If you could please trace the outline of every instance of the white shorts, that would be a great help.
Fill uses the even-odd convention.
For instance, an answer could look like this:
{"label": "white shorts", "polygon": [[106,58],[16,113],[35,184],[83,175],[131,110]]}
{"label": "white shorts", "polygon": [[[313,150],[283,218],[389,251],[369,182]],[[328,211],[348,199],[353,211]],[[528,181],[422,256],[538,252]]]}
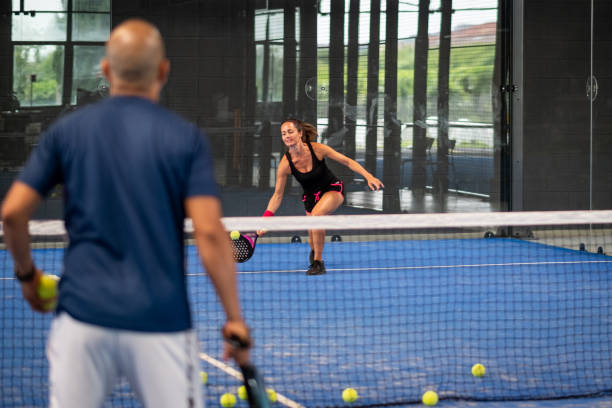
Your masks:
{"label": "white shorts", "polygon": [[101,407],[121,376],[126,377],[132,389],[145,407],[188,407],[200,408],[204,407],[198,355],[197,338],[193,330],[169,333],[151,333],[110,329],[77,321],[66,313],[61,313],[53,320],[47,344],[47,356],[49,363],[50,407],[70,408]]}

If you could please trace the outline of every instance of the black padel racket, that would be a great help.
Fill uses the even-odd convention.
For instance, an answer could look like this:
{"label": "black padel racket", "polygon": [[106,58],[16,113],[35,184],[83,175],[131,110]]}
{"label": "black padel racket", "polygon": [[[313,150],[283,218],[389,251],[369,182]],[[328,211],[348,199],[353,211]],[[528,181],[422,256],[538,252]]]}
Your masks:
{"label": "black padel racket", "polygon": [[256,243],[258,238],[258,233],[246,233],[240,235],[239,239],[232,240],[233,250],[233,257],[236,262],[241,263],[245,262],[250,259],[254,252]]}
{"label": "black padel racket", "polygon": [[[270,408],[270,403],[263,379],[254,365],[250,362],[239,366],[243,375],[243,380],[245,388],[246,389],[250,408]],[[233,336],[226,340],[234,347],[243,349],[248,347],[248,344],[244,343],[237,336]]]}
{"label": "black padel racket", "polygon": [[244,379],[244,383],[247,393],[250,408],[269,408],[270,404],[263,379],[259,374],[255,366],[249,363],[244,365],[240,366]]}

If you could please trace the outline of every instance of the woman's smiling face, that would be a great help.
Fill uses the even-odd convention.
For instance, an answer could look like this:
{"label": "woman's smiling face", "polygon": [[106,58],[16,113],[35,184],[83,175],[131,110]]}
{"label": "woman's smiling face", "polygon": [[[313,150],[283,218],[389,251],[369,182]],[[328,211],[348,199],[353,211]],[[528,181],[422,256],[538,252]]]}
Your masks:
{"label": "woman's smiling face", "polygon": [[283,142],[287,147],[295,146],[297,143],[301,143],[301,132],[298,131],[293,122],[287,121],[289,122],[284,122],[281,126],[281,134]]}

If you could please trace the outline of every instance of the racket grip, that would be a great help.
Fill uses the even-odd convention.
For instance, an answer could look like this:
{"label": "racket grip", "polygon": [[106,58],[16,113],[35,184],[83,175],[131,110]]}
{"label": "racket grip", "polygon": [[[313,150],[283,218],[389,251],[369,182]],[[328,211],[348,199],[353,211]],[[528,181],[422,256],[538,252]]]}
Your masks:
{"label": "racket grip", "polygon": [[250,340],[246,340],[242,339],[235,335],[233,335],[228,338],[224,339],[232,346],[238,349],[248,349],[250,346]]}
{"label": "racket grip", "polygon": [[251,347],[250,331],[247,325],[242,322],[244,326],[245,332],[243,337],[235,332],[230,331],[228,328],[228,322],[226,322],[221,331],[223,337],[225,341],[235,348],[242,349],[247,349]]}

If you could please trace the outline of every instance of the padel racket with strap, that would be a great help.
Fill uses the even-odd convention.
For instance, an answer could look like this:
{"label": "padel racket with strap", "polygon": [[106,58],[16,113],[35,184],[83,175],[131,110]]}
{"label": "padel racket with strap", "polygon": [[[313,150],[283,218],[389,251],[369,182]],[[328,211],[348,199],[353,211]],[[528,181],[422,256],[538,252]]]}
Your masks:
{"label": "padel racket with strap", "polygon": [[[243,375],[243,380],[245,388],[246,389],[250,408],[270,408],[270,403],[263,379],[254,365],[250,362],[239,366]],[[248,343],[245,343],[236,336],[225,339],[234,347],[244,349],[249,347]]]}
{"label": "padel racket with strap", "polygon": [[270,408],[270,404],[263,379],[259,374],[256,368],[253,364],[249,363],[240,366],[243,375],[245,388],[246,388],[250,408]]}
{"label": "padel racket with strap", "polygon": [[233,252],[233,257],[236,262],[241,263],[245,262],[251,258],[254,252],[256,243],[258,238],[258,233],[244,233],[246,234],[241,234],[239,238],[235,240],[232,240]]}

